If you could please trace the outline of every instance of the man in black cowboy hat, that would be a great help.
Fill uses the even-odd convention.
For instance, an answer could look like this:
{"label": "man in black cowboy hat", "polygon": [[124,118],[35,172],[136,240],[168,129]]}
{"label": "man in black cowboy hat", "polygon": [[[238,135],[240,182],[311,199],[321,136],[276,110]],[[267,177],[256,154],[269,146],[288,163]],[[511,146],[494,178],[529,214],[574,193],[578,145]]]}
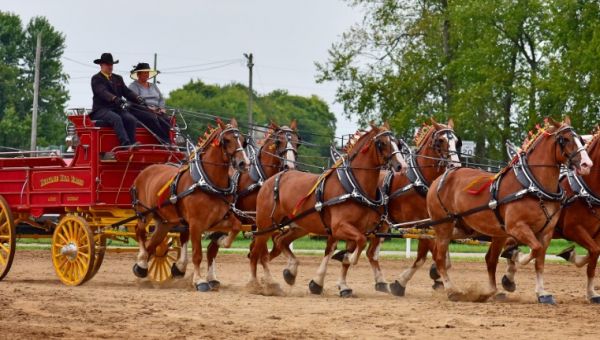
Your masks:
{"label": "man in black cowboy hat", "polygon": [[94,63],[100,65],[100,72],[94,75],[91,79],[91,83],[93,94],[93,104],[90,118],[94,120],[101,120],[112,126],[115,131],[122,146],[133,145],[135,142],[135,134],[137,119],[126,110],[124,108],[127,102],[123,97],[141,105],[145,105],[144,99],[133,92],[126,86],[121,76],[112,73],[113,69],[113,64],[117,64],[118,60],[114,61],[111,53],[103,53],[99,59],[94,60]]}

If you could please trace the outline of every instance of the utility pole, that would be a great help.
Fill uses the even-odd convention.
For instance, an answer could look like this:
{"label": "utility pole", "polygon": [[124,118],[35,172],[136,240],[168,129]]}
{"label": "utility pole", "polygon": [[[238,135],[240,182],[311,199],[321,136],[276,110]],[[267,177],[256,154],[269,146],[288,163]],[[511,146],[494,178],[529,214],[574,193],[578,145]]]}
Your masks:
{"label": "utility pole", "polygon": [[249,136],[254,137],[253,118],[253,85],[252,87],[253,79],[253,65],[254,67],[253,58],[253,54],[251,53],[248,54],[244,53],[244,56],[247,60],[247,66],[249,70],[249,93],[248,116],[248,122]]}
{"label": "utility pole", "polygon": [[[157,70],[157,53],[154,53],[154,64],[153,66],[154,70]],[[156,81],[157,76],[156,75],[153,79],[153,84],[156,84],[157,80]]]}
{"label": "utility pole", "polygon": [[39,90],[40,72],[41,46],[41,33],[38,33],[37,38],[35,59],[34,80],[33,104],[32,115],[31,138],[31,151],[36,151],[37,141],[37,127],[38,105]]}

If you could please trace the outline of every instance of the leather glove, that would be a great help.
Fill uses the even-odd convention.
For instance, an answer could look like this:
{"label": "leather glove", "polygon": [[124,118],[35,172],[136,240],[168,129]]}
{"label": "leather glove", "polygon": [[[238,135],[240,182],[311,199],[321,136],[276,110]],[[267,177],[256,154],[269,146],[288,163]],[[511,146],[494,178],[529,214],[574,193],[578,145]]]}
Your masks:
{"label": "leather glove", "polygon": [[139,96],[136,98],[138,102],[138,104],[145,106],[147,106],[146,101],[142,96]]}

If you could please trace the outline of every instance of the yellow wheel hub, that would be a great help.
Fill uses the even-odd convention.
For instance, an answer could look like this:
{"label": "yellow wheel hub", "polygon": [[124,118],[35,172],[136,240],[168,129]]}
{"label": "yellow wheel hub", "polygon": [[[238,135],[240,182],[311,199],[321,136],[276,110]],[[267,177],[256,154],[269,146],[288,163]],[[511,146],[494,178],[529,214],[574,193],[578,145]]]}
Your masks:
{"label": "yellow wheel hub", "polygon": [[91,273],[94,265],[95,250],[94,237],[92,232],[86,220],[79,216],[68,215],[61,219],[53,234],[52,243],[52,258],[54,267],[57,275],[62,282],[67,285],[81,285]]}
{"label": "yellow wheel hub", "polygon": [[179,257],[181,247],[180,242],[178,237],[166,237],[161,244],[157,246],[154,257],[153,255],[149,262],[148,272],[150,280],[159,283],[161,283],[171,278],[171,267],[176,262]]}
{"label": "yellow wheel hub", "polygon": [[16,232],[14,222],[11,211],[5,199],[0,195],[0,281],[4,278],[9,271],[14,257]]}

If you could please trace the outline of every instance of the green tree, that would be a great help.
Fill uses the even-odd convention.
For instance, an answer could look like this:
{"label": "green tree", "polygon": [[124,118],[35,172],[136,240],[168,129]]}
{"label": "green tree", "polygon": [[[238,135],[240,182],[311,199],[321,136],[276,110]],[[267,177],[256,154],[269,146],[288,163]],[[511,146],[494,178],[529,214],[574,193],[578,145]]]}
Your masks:
{"label": "green tree", "polygon": [[0,12],[0,126],[0,138],[2,145],[19,148],[27,148],[29,144],[31,113],[33,98],[33,83],[36,41],[38,32],[42,37],[42,47],[40,73],[40,91],[38,129],[38,145],[61,144],[64,138],[65,105],[69,97],[66,88],[68,77],[63,71],[60,59],[65,49],[65,38],[63,34],[56,31],[44,17],[33,17],[24,28],[19,17],[10,13]]}
{"label": "green tree", "polygon": [[[291,95],[283,90],[277,90],[265,95],[254,94],[253,99],[255,104],[253,116],[256,123],[265,126],[271,121],[281,125],[288,125],[293,118],[297,120],[300,135],[306,144],[300,148],[299,155],[302,161],[321,166],[326,166],[329,155],[328,146],[332,143],[335,131],[335,116],[324,101],[316,96],[306,97]],[[235,83],[222,86],[205,84],[201,80],[189,82],[182,87],[171,92],[167,101],[167,105],[184,110],[184,116],[189,127],[187,133],[194,139],[203,133],[209,123],[214,120],[210,115],[225,117],[236,118],[241,126],[242,130],[247,131],[247,118],[248,88],[241,84]],[[315,167],[307,170],[316,170]]]}
{"label": "green tree", "polygon": [[337,100],[343,104],[346,115],[356,116],[363,124],[373,118],[388,120],[397,131],[410,135],[421,122],[432,115],[439,119],[455,118],[457,129],[463,138],[477,141],[477,155],[498,158],[505,157],[504,144],[508,139],[519,140],[545,116],[559,118],[570,113],[575,128],[588,132],[597,124],[600,84],[596,60],[600,47],[600,3],[591,1],[531,0],[498,1],[440,0],[354,0],[349,3],[364,10],[364,19],[353,27],[331,46],[328,59],[317,64],[317,81],[338,81]]}

